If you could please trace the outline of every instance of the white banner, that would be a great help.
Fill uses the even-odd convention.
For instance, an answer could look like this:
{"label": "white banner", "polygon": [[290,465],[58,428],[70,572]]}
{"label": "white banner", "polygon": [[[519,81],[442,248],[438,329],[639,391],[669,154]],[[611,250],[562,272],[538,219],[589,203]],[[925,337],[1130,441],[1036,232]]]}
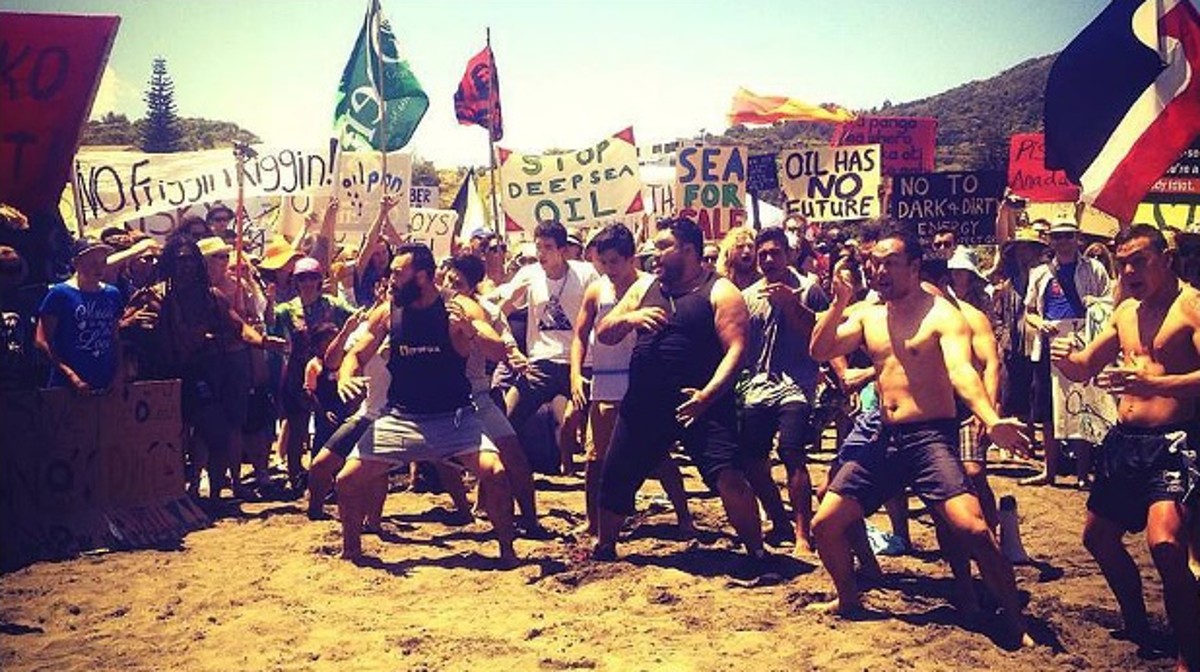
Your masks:
{"label": "white banner", "polygon": [[879,144],[787,149],[780,153],[778,160],[780,184],[787,197],[785,208],[789,214],[798,213],[810,221],[837,221],[878,217],[881,211],[880,202],[881,165]]}
{"label": "white banner", "polygon": [[[75,186],[87,231],[128,222],[155,235],[163,235],[186,214],[203,215],[213,204],[235,204],[238,190],[236,161],[230,149],[160,154],[83,148],[76,156]],[[386,186],[384,182],[380,153],[351,151],[340,156],[333,139],[327,148],[319,150],[255,146],[258,155],[245,163],[244,188],[245,198],[298,196],[317,197],[336,194],[343,204],[338,223],[356,231],[374,219],[383,190],[400,195],[398,221],[407,221],[411,165],[411,155],[395,152],[388,156]],[[335,165],[340,173],[335,180]]]}

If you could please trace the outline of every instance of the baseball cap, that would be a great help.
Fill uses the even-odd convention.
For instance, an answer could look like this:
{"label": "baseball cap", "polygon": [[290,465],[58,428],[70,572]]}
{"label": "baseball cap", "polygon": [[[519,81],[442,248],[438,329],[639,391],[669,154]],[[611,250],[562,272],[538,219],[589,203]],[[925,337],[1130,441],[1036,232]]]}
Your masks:
{"label": "baseball cap", "polygon": [[293,276],[308,274],[316,274],[320,275],[323,272],[319,261],[311,257],[303,257],[297,261],[293,271]]}
{"label": "baseball cap", "polygon": [[78,258],[84,255],[97,250],[103,250],[106,255],[110,254],[114,251],[113,247],[104,242],[94,238],[85,237],[78,240],[72,245],[71,252],[72,259]]}

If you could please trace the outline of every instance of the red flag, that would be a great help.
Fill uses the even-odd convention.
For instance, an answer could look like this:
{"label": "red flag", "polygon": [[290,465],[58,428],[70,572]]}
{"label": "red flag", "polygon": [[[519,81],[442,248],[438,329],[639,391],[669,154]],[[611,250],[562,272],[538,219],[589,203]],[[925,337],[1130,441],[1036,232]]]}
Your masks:
{"label": "red flag", "polygon": [[458,89],[454,96],[456,116],[461,125],[477,125],[490,130],[492,141],[499,141],[503,135],[503,128],[499,92],[498,76],[495,67],[494,56],[489,45],[469,61]]}

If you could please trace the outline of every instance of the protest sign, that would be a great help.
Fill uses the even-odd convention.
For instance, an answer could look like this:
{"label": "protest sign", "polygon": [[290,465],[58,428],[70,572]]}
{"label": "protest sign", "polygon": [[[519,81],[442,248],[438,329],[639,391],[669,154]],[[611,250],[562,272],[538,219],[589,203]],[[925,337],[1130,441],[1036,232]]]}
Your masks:
{"label": "protest sign", "polygon": [[675,199],[678,215],[695,220],[708,240],[721,239],[729,229],[746,223],[746,148],[742,146],[692,146],[679,149],[676,170],[677,182]]}
{"label": "protest sign", "polygon": [[1146,201],[1139,204],[1133,222],[1146,223],[1162,229],[1170,228],[1175,230],[1195,232],[1200,231],[1200,202],[1184,203],[1167,203],[1157,202],[1153,201]]}
{"label": "protest sign", "polygon": [[1023,133],[1011,135],[1008,171],[1008,185],[1012,192],[1031,201],[1048,202],[1077,201],[1080,195],[1079,186],[1072,184],[1063,170],[1050,171],[1045,166],[1045,141],[1043,133]]}
{"label": "protest sign", "polygon": [[1200,203],[1200,139],[1197,139],[1167,170],[1162,177],[1152,185],[1149,191],[1154,201],[1168,203]]}
{"label": "protest sign", "polygon": [[675,214],[675,195],[676,171],[673,166],[668,166],[651,164],[640,166],[640,174],[643,185],[643,201],[649,214],[658,219],[670,217]]}
{"label": "protest sign", "polygon": [[451,253],[451,245],[454,231],[458,216],[456,211],[447,209],[411,208],[407,233],[410,240],[414,242],[422,242],[429,246],[436,258],[448,257]]}
{"label": "protest sign", "polygon": [[81,397],[66,389],[6,393],[0,397],[0,425],[6,429],[5,447],[0,453],[0,535],[5,542],[0,548],[0,567],[8,569],[41,558],[62,558],[86,550],[145,546],[175,540],[187,532],[206,525],[207,518],[184,492],[182,425],[179,381],[138,382],[114,394]]}
{"label": "protest sign", "polygon": [[996,219],[998,202],[1004,191],[1004,176],[998,172],[943,172],[939,173],[915,173],[896,176],[890,204],[892,215],[899,221],[914,228],[925,244],[931,243],[934,233],[943,228],[953,229],[960,245],[996,244]]}
{"label": "protest sign", "polygon": [[541,155],[520,153],[497,147],[500,158],[501,199],[508,231],[516,227],[531,235],[537,224],[543,221],[557,220],[569,227],[618,220],[625,221],[628,215],[641,215],[643,208],[637,151],[632,128],[627,128],[589,147],[566,153]]}
{"label": "protest sign", "polygon": [[120,21],[119,17],[13,13],[5,12],[0,20],[0,68],[4,83],[0,90],[3,111],[0,115],[0,201],[9,203],[30,215],[55,205],[71,174],[71,158],[78,144],[80,133],[89,113]]}
{"label": "protest sign", "polygon": [[854,146],[801,148],[786,149],[779,156],[781,185],[786,196],[785,209],[788,214],[798,214],[811,221],[836,221],[878,217],[880,213],[879,193],[880,183],[880,145],[874,144]]}
{"label": "protest sign", "polygon": [[415,208],[432,208],[437,209],[440,205],[440,195],[438,186],[414,185],[410,187],[410,207]]}
{"label": "protest sign", "polygon": [[[1056,367],[1052,367],[1052,397],[1055,408],[1054,419],[1054,436],[1059,439],[1082,439],[1094,445],[1100,444],[1108,430],[1116,423],[1117,409],[1114,397],[1104,389],[1091,382],[1077,383],[1070,380]],[[1113,309],[1112,300],[1103,299],[1095,302],[1089,307],[1085,318],[1049,321],[1057,330],[1057,337],[1071,338],[1075,350],[1081,350],[1097,337],[1109,322]]]}
{"label": "protest sign", "polygon": [[779,189],[778,172],[776,161],[776,155],[772,154],[751,155],[747,162],[747,189],[750,193]]}
{"label": "protest sign", "polygon": [[[208,209],[196,210],[206,204],[237,202],[237,166],[231,150],[223,149],[162,154],[83,149],[76,156],[75,181],[87,230],[96,230],[126,222],[153,235],[165,235],[185,214],[203,214]],[[257,155],[245,162],[244,191],[246,198],[295,196],[326,197],[336,193],[342,204],[338,225],[347,231],[362,232],[375,218],[383,191],[388,191],[399,197],[398,207],[405,211],[399,221],[407,221],[408,188],[412,156],[395,151],[388,156],[387,182],[384,186],[381,155],[376,152],[339,152],[336,139],[320,150],[256,146]]]}
{"label": "protest sign", "polygon": [[880,144],[882,157],[882,174],[889,175],[917,172],[933,172],[935,163],[937,119],[929,117],[898,117],[860,116],[852,121],[842,123],[836,127],[831,144],[835,146],[847,145]]}

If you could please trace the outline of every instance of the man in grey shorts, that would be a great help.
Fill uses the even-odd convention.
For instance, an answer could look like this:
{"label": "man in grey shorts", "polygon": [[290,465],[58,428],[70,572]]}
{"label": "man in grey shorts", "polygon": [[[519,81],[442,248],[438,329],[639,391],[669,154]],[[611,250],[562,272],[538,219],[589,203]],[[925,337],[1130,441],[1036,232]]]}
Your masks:
{"label": "man in grey shorts", "polygon": [[401,245],[391,264],[392,302],[378,306],[369,315],[369,334],[348,353],[339,371],[339,392],[345,399],[358,395],[362,386],[362,365],[373,356],[386,335],[391,339],[387,366],[392,375],[386,413],[376,422],[374,446],[351,455],[338,477],[339,509],[343,530],[343,558],[355,560],[361,556],[361,525],[369,497],[369,484],[395,464],[422,460],[433,461],[453,460],[474,472],[483,485],[481,499],[499,540],[501,565],[507,568],[518,564],[513,545],[512,502],[510,487],[495,445],[485,437],[471,401],[470,385],[465,373],[468,354],[477,347],[504,347],[477,304],[458,294],[444,299],[434,283],[435,263],[430,249],[422,244]]}

